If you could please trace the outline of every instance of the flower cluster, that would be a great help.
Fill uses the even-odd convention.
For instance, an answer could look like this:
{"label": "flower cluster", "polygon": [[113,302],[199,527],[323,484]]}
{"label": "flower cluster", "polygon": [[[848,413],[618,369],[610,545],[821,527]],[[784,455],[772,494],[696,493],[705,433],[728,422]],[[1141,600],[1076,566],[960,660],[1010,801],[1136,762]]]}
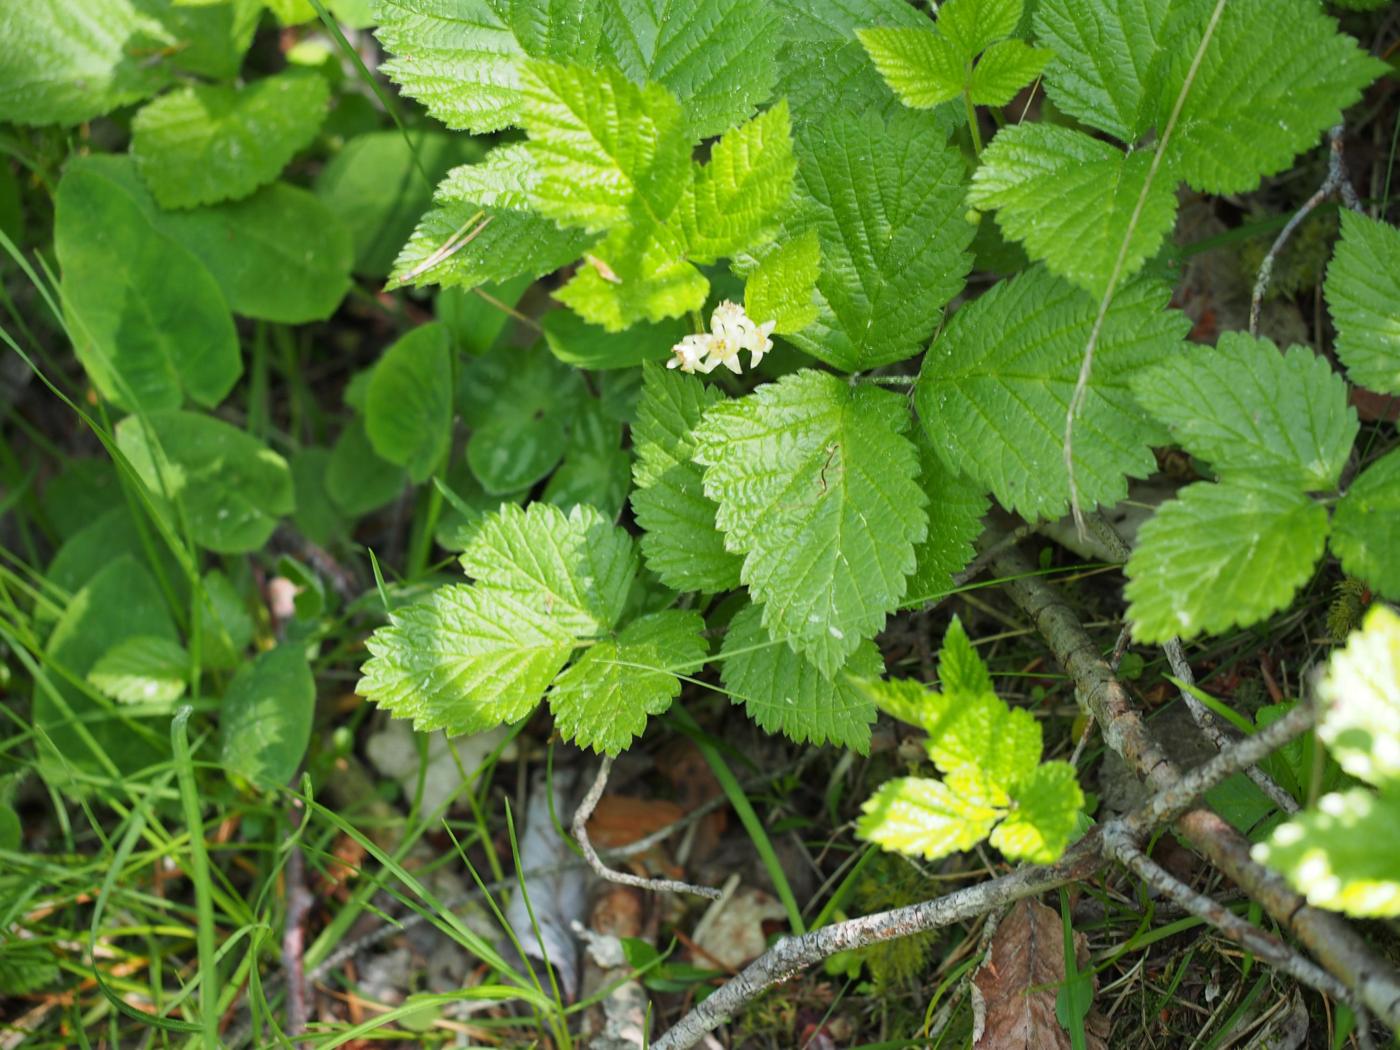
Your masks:
{"label": "flower cluster", "polygon": [[735,374],[741,374],[742,366],[739,354],[742,349],[750,352],[750,368],[756,367],[773,345],[770,335],[776,322],[771,320],[757,325],[740,305],[725,299],[711,313],[711,332],[687,335],[673,347],[674,357],[668,363],[668,368],[678,368],[687,373],[702,372],[708,374],[721,364]]}

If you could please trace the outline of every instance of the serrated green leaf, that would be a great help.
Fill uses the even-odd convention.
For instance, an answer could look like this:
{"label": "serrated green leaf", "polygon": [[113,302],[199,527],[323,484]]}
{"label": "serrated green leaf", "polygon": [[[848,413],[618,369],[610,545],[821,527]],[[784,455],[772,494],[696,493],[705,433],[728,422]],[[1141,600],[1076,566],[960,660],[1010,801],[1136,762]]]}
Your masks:
{"label": "serrated green leaf", "polygon": [[621,631],[616,639],[597,643],[557,679],[548,697],[559,733],[579,747],[616,756],[644,731],[647,717],[665,712],[682,687],[677,674],[690,674],[699,669],[708,652],[702,616],[692,611],[668,610],[640,618]]}
{"label": "serrated green leaf", "polygon": [[1027,710],[1009,707],[991,692],[970,693],[929,692],[924,697],[920,721],[929,736],[924,746],[944,776],[966,769],[976,769],[1001,788],[1012,791],[1036,769],[1043,746],[1040,725]]}
{"label": "serrated green leaf", "polygon": [[989,46],[979,59],[973,71],[969,89],[969,96],[972,104],[997,107],[1005,106],[1024,88],[1039,76],[1054,54],[1047,50],[1033,47],[1021,40],[1011,39],[998,41]]}
{"label": "serrated green leaf", "polygon": [[927,109],[959,97],[963,93],[968,56],[952,41],[931,26],[917,28],[879,27],[858,30],[857,35],[885,82],[907,107],[917,109]]}
{"label": "serrated green leaf", "polygon": [[[1023,243],[1032,257],[1044,259],[1050,270],[1102,298],[1116,270],[1119,284],[1133,275],[1157,251],[1176,220],[1175,182],[1159,172],[1142,198],[1152,167],[1152,156],[1146,151],[1124,154],[1121,149],[1076,130],[1051,125],[1023,123],[1002,128],[984,152],[967,199],[974,207],[997,210],[997,222],[1008,236]],[[1129,246],[1119,259],[1125,239]]]}
{"label": "serrated green leaf", "polygon": [[568,447],[568,428],[585,389],[578,372],[557,361],[541,344],[526,350],[506,345],[472,362],[462,375],[463,415],[473,431],[465,450],[470,468],[489,494],[504,495],[530,487],[553,471]]}
{"label": "serrated green leaf", "polygon": [[110,0],[44,0],[32,4],[8,5],[0,20],[0,52],[6,56],[6,65],[0,71],[0,121],[34,125],[53,124],[74,125],[156,92],[170,81],[170,70],[165,63],[148,64],[127,50],[128,40],[143,34],[156,41],[163,35],[159,23],[140,12],[135,4]]}
{"label": "serrated green leaf", "polygon": [[567,364],[593,371],[633,367],[648,361],[661,361],[670,356],[672,347],[690,330],[684,321],[674,319],[655,324],[638,324],[623,333],[609,332],[598,326],[589,324],[571,310],[553,310],[543,316],[541,323],[547,345],[556,358]]}
{"label": "serrated green leaf", "polygon": [[682,197],[690,167],[690,139],[679,102],[665,88],[655,84],[639,87],[614,68],[589,69],[581,66],[535,61],[528,63],[521,123],[530,135],[530,153],[536,163],[538,180],[529,190],[531,204],[541,214],[560,223],[599,233],[627,220],[634,213],[659,226],[664,224]]}
{"label": "serrated green leaf", "polygon": [[[991,491],[1002,505],[1029,518],[1056,517],[1068,510],[1069,491],[1062,450],[1066,415],[1097,312],[1097,301],[1038,266],[1001,284],[961,309],[925,356],[915,395],[919,416],[935,450],[946,465]],[[1073,447],[1076,480],[1083,505],[1112,504],[1127,496],[1126,476],[1146,477],[1157,468],[1150,446],[1163,443],[1164,431],[1146,419],[1128,387],[1132,376],[1167,359],[1180,345],[1190,322],[1166,308],[1169,291],[1159,283],[1140,280],[1118,291],[1100,329],[1085,405],[1076,420]]]}
{"label": "serrated green leaf", "polygon": [[834,744],[865,754],[870,748],[870,726],[875,718],[875,704],[855,680],[877,678],[885,670],[882,658],[872,642],[863,642],[831,680],[781,640],[773,640],[762,625],[762,608],[750,604],[733,617],[721,650],[721,678],[733,704],[742,704],[750,718],[768,733],[782,733],[797,743]]}
{"label": "serrated green leaf", "polygon": [[619,225],[605,240],[594,246],[571,280],[553,296],[590,322],[614,333],[641,321],[660,322],[699,310],[709,293],[709,282],[684,256],[684,248],[679,229],[647,223]]}
{"label": "serrated green leaf", "polygon": [[340,218],[307,190],[277,181],[241,200],[186,211],[160,212],[155,217],[157,226],[203,261],[223,291],[231,309],[242,316],[284,324],[300,324],[328,319],[349,291],[352,254],[349,231]]}
{"label": "serrated green leaf", "polygon": [[1393,600],[1400,600],[1400,451],[1392,451],[1367,468],[1352,484],[1336,508],[1333,520],[1332,546],[1346,572],[1364,580],[1379,593]]}
{"label": "serrated green leaf", "polygon": [[939,655],[939,683],[942,691],[957,701],[963,698],[995,693],[989,670],[973,646],[959,617],[955,615],[946,630]]}
{"label": "serrated green leaf", "polygon": [[712,148],[708,163],[696,170],[692,194],[686,197],[682,212],[689,258],[704,263],[750,250],[772,239],[782,214],[792,198],[796,162],[793,151],[789,110],[784,100],[767,111],[724,134]]}
{"label": "serrated green leaf", "polygon": [[154,636],[131,636],[120,641],[101,656],[88,673],[87,681],[106,696],[121,703],[159,705],[170,704],[184,695],[189,669],[189,657],[178,643],[168,637]]}
{"label": "serrated green leaf", "polygon": [[524,510],[507,504],[481,522],[460,558],[474,584],[441,586],[425,600],[391,612],[389,626],[377,630],[366,643],[373,657],[364,664],[358,692],[396,716],[411,718],[416,728],[469,734],[528,716],[577,645],[611,632],[622,610],[637,567],[631,539],[590,508],[576,507],[568,516],[548,503],[534,503]]}
{"label": "serrated green leaf", "polygon": [[1351,633],[1345,648],[1334,650],[1318,690],[1321,706],[1318,733],[1339,765],[1350,774],[1378,787],[1400,785],[1400,615],[1381,604],[1368,611],[1361,630]]}
{"label": "serrated green leaf", "polygon": [[788,334],[798,332],[817,319],[818,309],[814,297],[821,270],[821,252],[819,235],[815,229],[810,229],[780,243],[763,253],[756,266],[748,273],[745,288],[745,312],[760,324],[772,319],[775,333]]}
{"label": "serrated green leaf", "polygon": [[1297,891],[1304,894],[1312,905],[1362,917],[1392,918],[1400,914],[1400,793],[1393,787],[1377,794],[1362,788],[1323,796],[1315,809],[1308,809],[1274,830],[1269,840],[1253,847],[1253,859],[1280,870]]}
{"label": "serrated green leaf", "polygon": [[115,428],[117,444],[149,491],[152,500],[169,518],[179,534],[181,516],[196,544],[218,553],[240,553],[259,549],[269,538],[279,519],[294,510],[294,491],[290,471],[285,460],[251,435],[213,417],[192,412],[170,411],[123,419]]}
{"label": "serrated green leaf", "polygon": [[719,505],[717,520],[728,550],[745,555],[741,576],[764,611],[764,624],[773,636],[785,640],[830,678],[863,639],[874,635],[899,603],[914,565],[914,548],[926,535],[925,497],[917,482],[917,453],[902,433],[909,417],[902,397],[870,386],[854,387],[832,374],[804,370],[759,388],[754,394],[712,406],[694,432],[695,460],[705,466],[704,492]]}
{"label": "serrated green leaf", "polygon": [[881,711],[900,721],[912,726],[923,728],[925,702],[931,690],[913,679],[881,679],[867,678],[856,681],[857,688]]}
{"label": "serrated green leaf", "polygon": [[1286,606],[1311,575],[1324,550],[1328,527],[1326,509],[1295,488],[1262,478],[1240,477],[1223,484],[1197,483],[1182,490],[1178,498],[1163,505],[1140,529],[1138,544],[1126,566],[1128,581],[1125,589],[1134,638],[1143,642],[1162,642],[1177,636],[1188,638],[1253,623]]}
{"label": "serrated green leaf", "polygon": [[657,82],[671,91],[683,105],[694,135],[701,138],[719,134],[750,115],[755,107],[769,97],[777,74],[771,43],[778,16],[769,4],[743,0],[605,0],[603,6],[603,47],[626,75],[636,83]]}
{"label": "serrated green leaf", "polygon": [[569,446],[561,463],[548,482],[542,498],[568,511],[579,504],[591,504],[610,520],[616,520],[625,504],[631,477],[632,458],[622,447],[622,425],[607,415],[599,403],[589,399],[574,417],[569,437]]}
{"label": "serrated green leaf", "polygon": [[796,126],[825,118],[830,113],[832,99],[840,99],[843,107],[852,112],[885,105],[892,99],[889,91],[855,34],[859,29],[877,26],[895,26],[928,31],[928,18],[903,0],[843,0],[839,4],[826,0],[770,0],[782,17],[777,58],[780,77],[773,94],[788,99]]}
{"label": "serrated green leaf", "polygon": [[402,493],[408,480],[407,471],[380,458],[369,440],[363,419],[357,416],[343,429],[331,451],[325,478],[326,489],[335,507],[346,517],[353,519],[384,506]]}
{"label": "serrated green leaf", "polygon": [[380,0],[376,35],[393,58],[379,67],[410,97],[420,101],[432,115],[451,128],[486,133],[520,123],[524,101],[523,66],[529,58],[590,61],[599,41],[600,7],[592,0]]}
{"label": "serrated green leaf", "polygon": [[1007,796],[972,770],[961,770],[943,780],[909,777],[886,781],[866,803],[857,824],[857,835],[888,850],[934,860],[969,849],[985,839],[1004,814],[1009,801]]}
{"label": "serrated green leaf", "polygon": [[1335,20],[1325,15],[1314,0],[1234,0],[1226,5],[1198,67],[1193,61],[1210,19],[1207,0],[1179,4],[1175,25],[1163,38],[1161,74],[1154,78],[1155,124],[1163,128],[1190,77],[1164,163],[1198,191],[1225,194],[1255,189],[1261,178],[1289,168],[1297,154],[1316,145],[1322,132],[1342,121],[1342,111],[1360,99],[1362,90],[1389,67],[1364,53],[1353,39],[1337,32]]}
{"label": "serrated green leaf", "polygon": [[947,0],[939,6],[937,24],[939,30],[969,59],[982,52],[995,42],[1015,32],[1021,19],[1023,7],[1022,0]]}
{"label": "serrated green leaf", "polygon": [[287,644],[260,654],[255,660],[242,666],[231,680],[220,707],[221,763],[225,770],[264,788],[276,789],[287,785],[295,775],[309,745],[315,704],[315,684],[302,646]]}
{"label": "serrated green leaf", "polygon": [[1013,805],[1006,817],[991,834],[989,842],[1010,860],[1021,860],[1038,864],[1051,863],[1062,855],[1077,825],[1084,798],[1073,766],[1066,762],[1054,761],[1037,766],[1013,792]]}
{"label": "serrated green leaf", "polygon": [[1335,488],[1359,428],[1355,411],[1347,405],[1346,385],[1323,358],[1298,345],[1281,354],[1272,341],[1233,331],[1221,336],[1218,346],[1180,355],[1135,377],[1131,385],[1140,404],[1170,428],[1173,439],[1193,455],[1208,461],[1222,478],[1259,476],[1306,491]]}
{"label": "serrated green leaf", "polygon": [[127,167],[116,157],[85,157],[70,161],[56,193],[54,246],[62,271],[62,293],[79,359],[102,395],[125,409],[158,410],[178,407],[186,395],[201,405],[213,407],[229,392],[243,370],[233,321],[218,284],[198,258],[155,228],[143,202],[126,183]]}
{"label": "serrated green leaf", "polygon": [[1149,76],[1169,17],[1180,0],[1040,0],[1033,15],[1035,38],[1057,54],[1045,71],[1045,93],[1062,111],[1131,145],[1152,125],[1153,84]]}
{"label": "serrated green leaf", "polygon": [[1353,382],[1380,393],[1400,394],[1400,315],[1395,307],[1400,301],[1400,230],[1357,212],[1343,210],[1341,221],[1341,238],[1327,270],[1324,289],[1337,334],[1335,350]]}
{"label": "serrated green leaf", "polygon": [[416,327],[389,347],[375,366],[367,389],[364,415],[366,431],[375,450],[386,461],[405,467],[412,482],[423,483],[442,463],[451,443],[453,413],[452,382],[453,371],[449,332],[444,324],[433,323]]}
{"label": "serrated green leaf", "polygon": [[477,141],[463,136],[430,131],[415,132],[409,142],[398,129],[358,134],[327,162],[315,179],[314,190],[318,198],[345,223],[353,240],[355,272],[374,277],[385,277],[433,198],[433,183],[426,180],[441,180],[456,166],[481,158],[482,150]]}
{"label": "serrated green leaf", "polygon": [[240,88],[218,85],[193,85],[165,95],[144,107],[132,120],[132,154],[141,173],[161,207],[174,209],[239,199],[276,178],[293,156],[312,141],[325,117],[330,88],[324,78],[315,73],[288,72],[267,77]]}
{"label": "serrated green leaf", "polygon": [[739,586],[741,560],[725,548],[723,535],[715,525],[717,505],[705,495],[701,468],[690,460],[696,447],[693,432],[705,410],[722,399],[722,392],[697,378],[652,365],[643,368],[643,390],[632,435],[635,458],[633,473],[635,488],[631,500],[636,520],[643,530],[641,549],[648,568],[669,586],[679,591],[721,592]]}
{"label": "serrated green leaf", "polygon": [[838,107],[826,120],[799,133],[797,193],[801,214],[788,224],[791,236],[815,228],[820,236],[822,272],[818,285],[819,319],[789,338],[803,350],[840,369],[855,372],[906,358],[916,354],[937,324],[946,303],[961,290],[972,259],[966,250],[974,232],[965,218],[963,161],[931,115],[901,110],[884,119],[873,113],[857,115]]}
{"label": "serrated green leaf", "polygon": [[906,607],[922,604],[945,594],[953,585],[953,578],[971,562],[975,554],[974,542],[983,530],[982,518],[990,508],[990,502],[981,486],[947,468],[931,446],[926,433],[921,426],[916,440],[920,458],[920,484],[928,498],[929,525],[927,538],[916,549],[916,570],[909,580]]}

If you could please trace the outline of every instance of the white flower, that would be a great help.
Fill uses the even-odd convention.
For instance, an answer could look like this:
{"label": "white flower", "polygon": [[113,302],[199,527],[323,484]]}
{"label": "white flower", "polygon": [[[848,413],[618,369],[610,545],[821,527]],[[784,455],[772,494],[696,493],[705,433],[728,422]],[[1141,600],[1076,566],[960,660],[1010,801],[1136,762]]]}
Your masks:
{"label": "white flower", "polygon": [[713,366],[706,367],[705,359],[710,352],[710,344],[713,337],[708,334],[694,334],[686,336],[672,348],[673,357],[666,366],[671,369],[679,368],[685,373],[694,373],[698,369],[705,372],[711,371]]}
{"label": "white flower", "polygon": [[729,300],[723,300],[712,313],[709,333],[687,335],[672,348],[674,356],[667,368],[678,368],[689,373],[699,371],[708,374],[721,365],[737,375],[742,373],[741,350],[748,350],[751,356],[750,368],[756,367],[773,346],[770,336],[775,326],[773,319],[758,325],[748,316],[742,306]]}

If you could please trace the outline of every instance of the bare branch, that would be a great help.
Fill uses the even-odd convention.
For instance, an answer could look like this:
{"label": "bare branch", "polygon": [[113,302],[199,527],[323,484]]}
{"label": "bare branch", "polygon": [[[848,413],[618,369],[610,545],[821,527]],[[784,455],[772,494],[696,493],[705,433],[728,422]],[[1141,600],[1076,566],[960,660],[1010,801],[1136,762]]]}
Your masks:
{"label": "bare branch", "polygon": [[605,789],[612,766],[612,756],[604,756],[595,779],[574,815],[571,828],[589,866],[594,872],[607,881],[649,890],[686,893],[716,900],[723,895],[717,888],[699,886],[677,880],[645,878],[615,871],[604,864],[589,839],[587,832],[587,822],[596,808]]}

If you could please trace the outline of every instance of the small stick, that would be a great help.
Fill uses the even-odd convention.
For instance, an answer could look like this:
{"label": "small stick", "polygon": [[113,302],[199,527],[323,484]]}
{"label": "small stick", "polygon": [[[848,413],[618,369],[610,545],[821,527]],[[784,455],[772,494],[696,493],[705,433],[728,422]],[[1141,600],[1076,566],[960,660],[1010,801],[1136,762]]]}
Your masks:
{"label": "small stick", "polygon": [[1346,207],[1354,211],[1360,211],[1362,206],[1359,196],[1349,180],[1342,148],[1343,125],[1336,125],[1328,131],[1329,167],[1328,174],[1319,188],[1298,210],[1278,234],[1261,264],[1252,293],[1249,320],[1249,334],[1257,337],[1263,298],[1267,290],[1277,258],[1293,234],[1306,217],[1333,194],[1338,195]]}
{"label": "small stick", "polygon": [[594,781],[575,813],[572,821],[571,830],[580,847],[589,866],[594,872],[607,881],[648,890],[686,893],[716,900],[722,896],[721,890],[710,887],[703,887],[677,880],[645,878],[615,871],[603,863],[589,839],[586,825],[597,806],[605,789],[613,761],[612,756],[604,756]]}

